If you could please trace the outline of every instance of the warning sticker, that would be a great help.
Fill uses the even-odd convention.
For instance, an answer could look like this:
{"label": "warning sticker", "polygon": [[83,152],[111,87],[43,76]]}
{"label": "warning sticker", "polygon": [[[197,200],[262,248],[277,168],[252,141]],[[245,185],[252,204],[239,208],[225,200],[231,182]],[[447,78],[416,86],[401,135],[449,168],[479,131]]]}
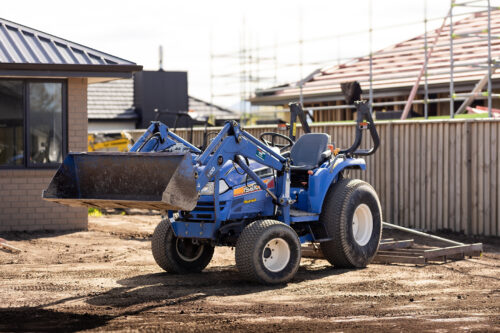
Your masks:
{"label": "warning sticker", "polygon": [[256,155],[259,159],[264,160],[266,156],[267,155],[265,151],[259,148],[257,148]]}

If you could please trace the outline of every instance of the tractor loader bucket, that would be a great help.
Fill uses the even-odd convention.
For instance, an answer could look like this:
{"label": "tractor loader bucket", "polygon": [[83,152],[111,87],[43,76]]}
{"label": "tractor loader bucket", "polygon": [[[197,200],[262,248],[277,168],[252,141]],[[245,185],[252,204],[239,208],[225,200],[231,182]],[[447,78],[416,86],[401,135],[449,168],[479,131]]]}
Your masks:
{"label": "tractor loader bucket", "polygon": [[72,206],[82,206],[102,208],[132,208],[166,210],[181,210],[192,211],[196,205],[198,197],[191,154],[155,153],[133,153],[95,152],[93,153],[70,153],[65,159],[42,196],[46,200]]}

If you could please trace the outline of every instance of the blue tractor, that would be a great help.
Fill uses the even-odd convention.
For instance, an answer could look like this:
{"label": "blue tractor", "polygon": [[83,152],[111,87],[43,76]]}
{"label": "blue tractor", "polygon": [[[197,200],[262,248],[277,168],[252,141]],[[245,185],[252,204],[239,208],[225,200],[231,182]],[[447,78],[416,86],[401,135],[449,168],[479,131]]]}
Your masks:
{"label": "blue tractor", "polygon": [[[375,190],[365,181],[346,178],[350,169],[366,170],[365,161],[358,156],[373,154],[379,145],[379,138],[368,107],[364,102],[357,102],[357,123],[355,143],[346,150],[332,149],[329,135],[322,133],[306,133],[295,140],[295,123],[291,125],[290,136],[274,133],[264,133],[259,140],[241,128],[237,122],[227,122],[219,133],[203,151],[171,132],[162,123],[153,122],[146,132],[127,153],[69,153],[43,195],[44,199],[68,205],[104,208],[142,208],[160,210],[165,216],[153,233],[152,252],[156,263],[166,271],[181,274],[202,271],[209,263],[213,255],[215,246],[235,246],[236,267],[244,278],[266,284],[285,283],[292,279],[298,270],[301,258],[301,243],[318,242],[325,257],[335,267],[353,268],[364,267],[375,257],[381,236],[382,218],[381,207]],[[359,149],[364,128],[369,130],[375,145],[369,150]],[[301,111],[299,104],[291,104],[292,109]]]}

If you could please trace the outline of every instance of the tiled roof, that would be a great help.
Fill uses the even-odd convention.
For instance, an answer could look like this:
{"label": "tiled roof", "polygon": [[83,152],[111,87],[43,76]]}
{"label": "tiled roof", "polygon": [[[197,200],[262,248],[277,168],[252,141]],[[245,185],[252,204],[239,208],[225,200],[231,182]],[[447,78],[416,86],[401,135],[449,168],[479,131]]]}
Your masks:
{"label": "tiled roof", "polygon": [[88,117],[90,120],[103,119],[136,119],[138,115],[135,111],[134,100],[133,79],[123,79],[104,83],[99,83],[88,85]]}
{"label": "tiled roof", "polygon": [[189,96],[189,111],[193,118],[201,118],[208,117],[212,115],[216,118],[232,118],[237,117],[237,113],[233,111],[226,108],[221,107],[202,100],[192,96]]}
{"label": "tiled roof", "polygon": [[[390,88],[412,87],[424,63],[424,34],[373,53],[372,59],[373,69],[373,91]],[[459,66],[468,63],[477,63],[482,62],[486,67],[488,50],[485,30],[487,27],[487,12],[477,13],[453,23],[453,33],[457,35],[481,31],[482,40],[475,36],[464,36],[454,39],[453,54],[456,68],[454,72],[454,82],[478,81],[487,73],[486,69],[464,72],[467,67],[470,71],[472,67]],[[305,82],[302,92],[304,97],[325,95],[340,94],[340,82],[359,80],[365,93],[369,88],[369,57],[365,56],[340,65],[330,66],[320,69]],[[450,83],[450,25],[443,28],[428,64],[428,85],[446,84]],[[272,89],[259,91],[250,99],[252,102],[263,103],[267,100],[286,100],[299,96],[300,90],[297,83],[287,85],[282,89]],[[500,35],[500,10],[491,11],[491,43],[492,59],[500,58],[500,39],[494,37]],[[428,46],[430,47],[439,29],[427,33]],[[500,78],[500,71],[492,77]],[[423,78],[419,84],[424,84]]]}
{"label": "tiled roof", "polygon": [[0,18],[0,69],[43,69],[65,70],[108,71],[134,71],[142,69],[134,63],[55,36]]}
{"label": "tiled roof", "polygon": [[[107,119],[114,119],[118,120],[127,119],[136,119],[138,116],[135,111],[134,102],[134,84],[133,79],[123,79],[109,82],[92,84],[88,86],[88,117],[90,120]],[[235,112],[230,110],[210,103],[202,100],[195,97],[189,96],[189,114],[195,119],[208,117],[213,114],[216,118],[235,117]],[[178,110],[182,112],[187,110]]]}

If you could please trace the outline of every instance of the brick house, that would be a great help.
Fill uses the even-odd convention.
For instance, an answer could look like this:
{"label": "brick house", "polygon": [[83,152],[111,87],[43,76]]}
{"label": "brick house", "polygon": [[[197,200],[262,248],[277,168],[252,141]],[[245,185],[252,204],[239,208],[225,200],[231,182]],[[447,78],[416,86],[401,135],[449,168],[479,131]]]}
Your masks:
{"label": "brick house", "polygon": [[46,188],[57,168],[69,151],[87,151],[87,85],[121,78],[130,78],[135,71],[139,71],[143,68],[134,63],[0,18],[0,231],[45,229],[50,230],[73,229],[83,229],[87,227],[87,210],[83,208],[71,208],[41,200],[42,190]]}

